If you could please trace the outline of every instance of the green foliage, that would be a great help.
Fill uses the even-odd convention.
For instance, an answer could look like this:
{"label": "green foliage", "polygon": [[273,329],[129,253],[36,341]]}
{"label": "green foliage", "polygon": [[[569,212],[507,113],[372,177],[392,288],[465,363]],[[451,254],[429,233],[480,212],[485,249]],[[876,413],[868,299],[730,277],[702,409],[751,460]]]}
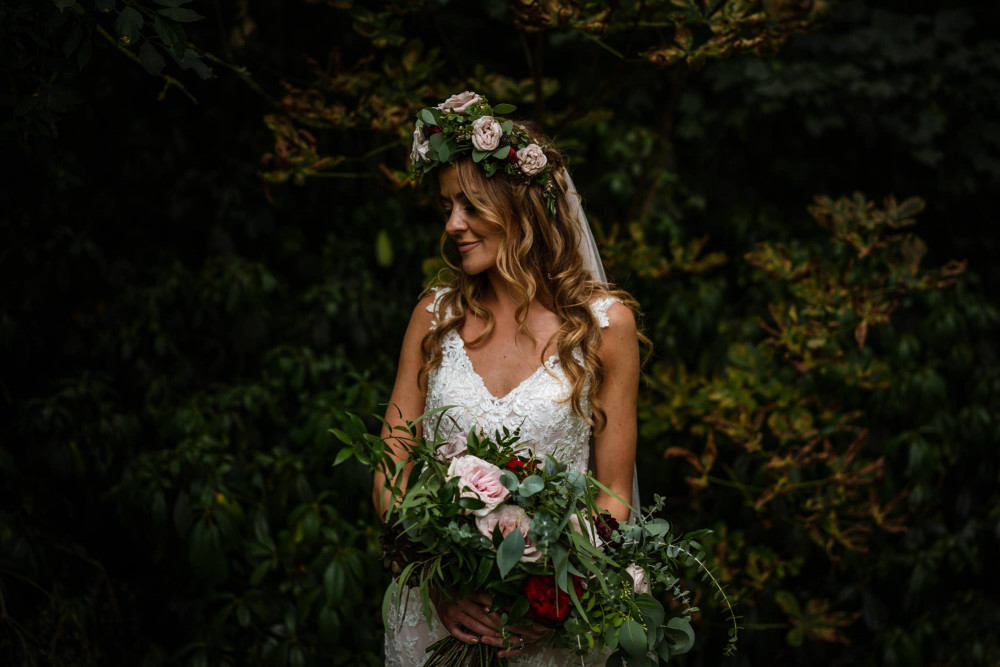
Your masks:
{"label": "green foliage", "polygon": [[[99,1],[11,3],[0,7],[0,58],[8,75],[2,131],[12,172],[0,190],[0,397],[0,661],[4,664],[380,664],[382,589],[368,479],[349,461],[334,469],[339,412],[371,413],[388,397],[401,337],[424,276],[435,273],[440,223],[405,177],[414,114],[466,88],[512,103],[555,135],[584,194],[609,272],[641,302],[655,353],[640,394],[639,477],[644,494],[666,495],[666,518],[676,527],[711,525],[715,535],[701,540],[717,576],[740,599],[742,664],[996,664],[1000,608],[985,584],[998,554],[998,335],[996,238],[974,226],[988,216],[1000,171],[1000,44],[989,31],[997,12],[978,3],[806,3],[330,2],[269,5]],[[687,627],[673,629],[669,660],[681,664],[712,664],[729,637],[711,598],[693,619],[702,643],[685,654]]]}

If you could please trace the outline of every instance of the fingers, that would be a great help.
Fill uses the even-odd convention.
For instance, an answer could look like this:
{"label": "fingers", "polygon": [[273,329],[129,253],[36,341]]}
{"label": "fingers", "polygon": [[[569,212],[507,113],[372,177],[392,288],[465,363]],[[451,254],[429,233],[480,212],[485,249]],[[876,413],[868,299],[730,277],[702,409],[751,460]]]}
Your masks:
{"label": "fingers", "polygon": [[484,640],[489,639],[500,639],[500,634],[496,629],[485,623],[478,618],[468,613],[463,609],[459,609],[455,616],[456,620],[463,625],[466,629],[483,637]]}
{"label": "fingers", "polygon": [[519,634],[515,633],[510,635],[510,638],[513,645],[510,649],[498,651],[497,657],[502,659],[524,654],[526,651],[527,638]]}
{"label": "fingers", "polygon": [[460,641],[469,644],[475,644],[479,643],[479,637],[464,631],[464,628],[457,622],[451,623],[449,622],[444,625],[451,635]]}
{"label": "fingers", "polygon": [[[497,612],[486,613],[484,606],[470,598],[468,598],[459,602],[459,608],[465,613],[475,619],[480,623],[489,627],[494,631],[499,631],[502,625],[502,616]],[[492,632],[489,634],[500,634],[497,632]]]}
{"label": "fingers", "polygon": [[469,595],[466,599],[476,603],[485,607],[492,605],[492,597],[483,591],[476,591]]}

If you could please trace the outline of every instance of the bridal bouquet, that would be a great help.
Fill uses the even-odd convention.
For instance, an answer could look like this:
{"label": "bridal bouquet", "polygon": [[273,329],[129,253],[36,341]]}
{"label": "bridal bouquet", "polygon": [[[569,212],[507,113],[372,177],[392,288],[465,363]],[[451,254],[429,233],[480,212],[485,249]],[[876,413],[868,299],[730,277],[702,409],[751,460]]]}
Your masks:
{"label": "bridal bouquet", "polygon": [[[599,490],[615,495],[590,474],[572,469],[551,456],[538,458],[531,443],[521,442],[517,431],[504,430],[491,435],[474,430],[455,433],[445,440],[415,436],[418,422],[445,417],[441,408],[395,429],[392,438],[405,448],[412,469],[390,457],[388,443],[368,433],[360,419],[351,414],[349,431],[331,430],[346,446],[337,456],[335,466],[353,456],[374,471],[384,472],[392,502],[386,512],[382,541],[385,557],[397,576],[383,599],[384,618],[394,595],[400,599],[407,585],[418,588],[425,616],[432,619],[431,590],[459,600],[480,589],[492,596],[494,609],[503,610],[504,629],[532,621],[553,628],[552,643],[583,655],[596,650],[612,650],[607,665],[647,666],[690,650],[694,640],[687,592],[678,586],[681,567],[693,565],[701,569],[727,604],[731,621],[729,651],[735,647],[737,625],[724,592],[704,562],[697,539],[708,530],[676,537],[665,519],[653,517],[664,505],[660,497],[631,523],[620,524],[594,503]],[[429,647],[425,666],[506,665],[492,646],[465,644],[449,635]],[[680,615],[669,616],[655,595],[669,591],[684,607]]]}

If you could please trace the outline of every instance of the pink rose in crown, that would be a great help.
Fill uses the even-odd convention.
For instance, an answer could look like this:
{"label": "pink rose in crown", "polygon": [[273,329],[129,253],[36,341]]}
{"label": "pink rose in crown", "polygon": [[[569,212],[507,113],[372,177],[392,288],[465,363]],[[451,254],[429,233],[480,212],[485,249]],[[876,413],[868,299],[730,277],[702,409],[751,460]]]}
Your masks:
{"label": "pink rose in crown", "polygon": [[482,101],[482,97],[471,91],[464,91],[464,92],[452,95],[437,107],[440,111],[450,112],[463,113],[467,107]]}
{"label": "pink rose in crown", "polygon": [[482,151],[491,151],[497,149],[503,132],[500,123],[490,116],[482,116],[472,123],[472,142],[475,148]]}
{"label": "pink rose in crown", "polygon": [[469,434],[468,430],[464,430],[453,433],[449,436],[445,443],[439,446],[436,451],[437,458],[442,461],[449,461],[467,452],[467,442]]}
{"label": "pink rose in crown", "polygon": [[525,547],[524,552],[520,560],[524,562],[536,562],[542,557],[542,553],[533,543],[527,535],[530,528],[530,519],[523,509],[515,505],[503,505],[497,509],[476,519],[476,525],[481,534],[492,540],[493,530],[498,527],[501,533],[505,538],[516,529],[520,530],[525,539]]}
{"label": "pink rose in crown", "polygon": [[525,175],[532,176],[542,171],[547,163],[547,159],[541,147],[534,143],[532,143],[517,151],[518,164]]}
{"label": "pink rose in crown", "polygon": [[500,482],[500,477],[503,471],[498,467],[473,455],[464,455],[452,460],[447,473],[447,480],[458,477],[462,497],[477,498],[484,502],[485,506],[472,512],[477,516],[484,516],[501,504],[510,493]]}

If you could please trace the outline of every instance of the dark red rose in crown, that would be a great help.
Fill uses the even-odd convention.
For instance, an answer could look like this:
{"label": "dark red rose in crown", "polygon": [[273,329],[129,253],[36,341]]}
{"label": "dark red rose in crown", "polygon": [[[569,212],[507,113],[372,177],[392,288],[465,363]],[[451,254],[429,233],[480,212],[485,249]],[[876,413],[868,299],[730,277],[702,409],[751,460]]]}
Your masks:
{"label": "dark red rose in crown", "polygon": [[[559,589],[555,579],[554,575],[529,575],[526,581],[524,591],[525,595],[529,601],[529,609],[526,615],[530,618],[544,623],[561,622],[567,618],[572,603],[569,594]],[[578,598],[583,593],[583,586],[581,577],[574,575],[570,575],[573,587]]]}
{"label": "dark red rose in crown", "polygon": [[442,132],[442,128],[438,126],[431,126],[430,133],[433,134],[441,133]]}
{"label": "dark red rose in crown", "polygon": [[535,473],[538,468],[536,461],[519,457],[513,457],[504,464],[503,468],[515,474],[519,480],[523,480],[528,476]]}
{"label": "dark red rose in crown", "polygon": [[509,162],[516,164],[518,161],[517,154],[516,150],[511,146],[508,155],[506,159]]}

